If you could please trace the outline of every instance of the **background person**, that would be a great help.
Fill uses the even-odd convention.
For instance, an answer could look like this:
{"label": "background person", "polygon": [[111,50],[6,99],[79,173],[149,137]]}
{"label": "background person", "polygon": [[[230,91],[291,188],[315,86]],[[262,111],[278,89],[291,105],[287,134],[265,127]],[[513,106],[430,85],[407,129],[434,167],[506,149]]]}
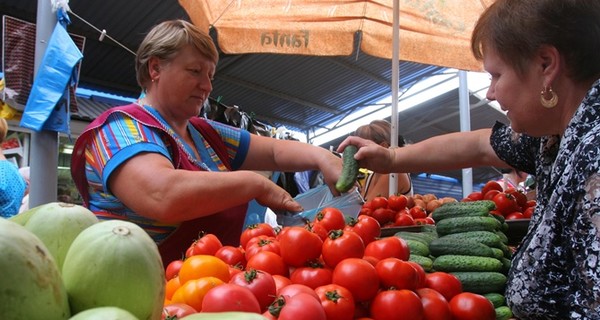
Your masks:
{"label": "background person", "polygon": [[297,212],[303,209],[285,190],[254,170],[279,171],[321,170],[333,193],[342,167],[341,159],[326,149],[304,143],[254,135],[244,130],[197,117],[212,90],[212,81],[218,59],[218,52],[211,38],[190,23],[182,20],[165,21],[156,26],[148,33],[138,49],[135,63],[138,81],[145,94],[144,98],[131,105],[110,109],[90,124],[76,142],[72,166],[72,175],[85,204],[101,218],[130,220],[140,225],[157,241],[165,264],[181,256],[201,231],[216,234],[224,244],[237,245],[241,234],[248,201],[255,199],[260,204],[275,210]]}
{"label": "background person", "polygon": [[6,139],[8,131],[8,126],[7,122],[4,118],[0,118],[0,213],[0,217],[8,218],[19,213],[21,202],[25,193],[26,185],[25,181],[20,174],[16,165],[5,157],[3,149],[1,145]]}
{"label": "background person", "polygon": [[492,77],[486,98],[498,102],[510,121],[510,126],[497,123],[493,128],[443,135],[401,148],[391,150],[357,137],[350,137],[340,144],[339,151],[350,143],[361,147],[355,156],[361,165],[381,173],[402,171],[415,172],[430,170],[445,170],[479,166],[511,167],[535,176],[537,205],[526,234],[513,257],[505,295],[516,319],[600,319],[600,70],[600,18],[600,0],[496,0],[482,15],[476,25],[472,36],[472,51],[477,58],[483,60],[484,67]]}
{"label": "background person", "polygon": [[[361,126],[355,130],[354,135],[366,139],[370,140],[385,148],[389,148],[391,139],[391,125],[388,121],[382,120],[373,120],[370,124]],[[368,170],[364,183],[361,187],[361,194],[366,201],[371,200],[378,196],[389,197],[389,186],[390,174],[382,174]],[[413,188],[410,174],[406,173],[397,173],[397,180],[398,184],[397,193],[409,196],[413,196]],[[403,136],[398,136],[398,147],[404,147],[405,143]]]}

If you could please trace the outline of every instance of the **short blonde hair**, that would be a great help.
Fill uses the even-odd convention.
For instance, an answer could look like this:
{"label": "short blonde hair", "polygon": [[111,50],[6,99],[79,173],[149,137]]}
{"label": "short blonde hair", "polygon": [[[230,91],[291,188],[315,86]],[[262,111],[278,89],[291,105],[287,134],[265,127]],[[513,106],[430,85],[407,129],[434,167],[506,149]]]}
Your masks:
{"label": "short blonde hair", "polygon": [[148,63],[151,57],[155,57],[164,61],[170,61],[181,49],[187,45],[191,45],[210,60],[217,64],[219,56],[215,44],[210,36],[189,22],[182,20],[169,20],[156,25],[146,36],[138,48],[135,63],[137,81],[143,90],[151,80],[148,69]]}
{"label": "short blonde hair", "polygon": [[3,118],[0,117],[0,143],[4,142],[6,138],[8,131],[8,125],[7,121]]}

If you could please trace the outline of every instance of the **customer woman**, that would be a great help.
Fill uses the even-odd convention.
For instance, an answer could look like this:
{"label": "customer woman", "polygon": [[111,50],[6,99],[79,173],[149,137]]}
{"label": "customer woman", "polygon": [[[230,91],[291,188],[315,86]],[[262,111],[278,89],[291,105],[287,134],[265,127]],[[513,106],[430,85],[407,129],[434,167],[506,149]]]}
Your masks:
{"label": "customer woman", "polygon": [[8,123],[4,118],[0,118],[0,217],[7,218],[11,217],[19,213],[19,209],[27,186],[25,181],[19,172],[17,166],[6,158],[1,144],[5,141],[8,131]]}
{"label": "customer woman", "polygon": [[[382,120],[375,120],[368,124],[361,126],[355,130],[354,135],[366,139],[370,140],[385,148],[389,148],[391,139],[391,125],[388,121]],[[379,196],[389,197],[390,183],[390,175],[377,173],[369,170],[364,183],[361,187],[361,193],[364,199],[367,201]],[[409,174],[405,173],[397,173],[397,193],[409,196],[413,196],[413,191],[412,182]],[[402,136],[398,136],[398,147],[403,147],[405,142]]]}
{"label": "customer woman", "polygon": [[261,204],[274,210],[301,211],[301,206],[284,190],[254,170],[304,171],[313,169],[321,171],[334,192],[334,185],[341,172],[341,160],[328,150],[296,141],[280,140],[251,134],[246,131],[197,117],[210,93],[218,57],[218,53],[210,37],[185,20],[166,21],[154,27],[143,40],[137,52],[136,61],[137,79],[146,96],[133,104],[108,110],[91,123],[77,141],[72,160],[72,175],[86,205],[101,218],[130,220],[142,226],[157,242],[165,264],[179,258],[201,231],[217,235],[224,244],[237,245],[241,234],[248,201],[255,199]]}
{"label": "customer woman", "polygon": [[370,141],[351,136],[340,145],[339,151],[350,143],[361,147],[355,156],[361,165],[381,173],[402,171],[411,172],[434,169],[453,169],[475,166],[511,167],[535,176],[537,188],[537,205],[527,233],[513,257],[506,290],[508,304],[518,319],[600,319],[600,58],[600,0],[497,0],[482,14],[475,27],[472,39],[472,51],[492,77],[487,98],[498,102],[510,121],[510,126],[498,123],[493,128],[439,136],[399,149],[383,148]]}

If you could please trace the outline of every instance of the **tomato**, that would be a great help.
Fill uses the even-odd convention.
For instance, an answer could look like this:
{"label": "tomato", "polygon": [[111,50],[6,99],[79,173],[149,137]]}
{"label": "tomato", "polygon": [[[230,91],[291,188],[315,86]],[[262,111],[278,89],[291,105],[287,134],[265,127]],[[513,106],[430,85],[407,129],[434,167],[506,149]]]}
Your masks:
{"label": "tomato", "polygon": [[300,293],[292,297],[278,297],[273,304],[269,308],[269,312],[279,320],[295,320],[300,319],[323,320],[327,320],[325,311],[318,298],[316,299],[311,295],[304,293]]}
{"label": "tomato", "polygon": [[314,222],[318,223],[323,225],[327,231],[342,229],[345,227],[345,217],[342,211],[334,207],[326,207],[320,210],[319,210],[315,217]]}
{"label": "tomato", "polygon": [[414,291],[402,289],[404,290],[388,290],[379,292],[373,299],[370,306],[370,314],[373,319],[382,320],[395,320],[401,318],[405,319],[418,320],[423,319],[423,306],[419,297]]}
{"label": "tomato", "polygon": [[211,289],[220,285],[223,285],[225,282],[215,277],[208,276],[197,279],[193,279],[186,282],[181,287],[177,289],[173,295],[172,302],[175,303],[184,303],[189,305],[199,312],[203,311],[202,310],[202,302],[207,292]]}
{"label": "tomato", "polygon": [[476,201],[481,200],[483,199],[483,195],[482,192],[481,192],[476,191],[472,192],[468,195],[467,196],[463,201]]}
{"label": "tomato", "polygon": [[256,297],[249,288],[230,283],[226,283],[211,289],[206,293],[202,302],[202,312],[243,312],[260,313],[261,309],[258,301]]}
{"label": "tomato", "polygon": [[410,264],[397,258],[385,258],[378,262],[375,267],[381,285],[383,289],[387,289],[391,288],[398,289],[405,289],[412,290],[416,289],[418,280],[418,274],[414,267]]}
{"label": "tomato", "polygon": [[505,219],[508,220],[525,219],[526,219],[525,215],[523,213],[516,211],[511,213],[510,213],[505,216]]}
{"label": "tomato", "polygon": [[449,301],[456,295],[462,292],[462,284],[459,279],[455,276],[449,273],[441,272],[435,272],[431,273],[426,273],[426,287],[433,289],[442,294],[447,301]]}
{"label": "tomato", "polygon": [[417,263],[413,261],[406,261],[416,270],[417,274],[417,283],[416,288],[422,288],[426,286],[425,280],[426,278],[426,272],[422,266]]}
{"label": "tomato", "polygon": [[250,258],[247,263],[246,266],[247,269],[251,268],[264,271],[272,275],[281,275],[287,277],[289,272],[288,267],[281,256],[269,251],[260,251]]}
{"label": "tomato", "polygon": [[277,292],[277,296],[292,297],[301,293],[307,294],[316,299],[314,300],[320,301],[318,296],[315,291],[311,288],[305,285],[299,284],[291,284],[287,286],[286,286],[279,291]]}
{"label": "tomato", "polygon": [[397,213],[393,210],[388,208],[382,208],[384,207],[380,208],[374,209],[371,215],[374,218],[381,224],[379,225],[384,225],[390,222],[392,222],[396,214]]}
{"label": "tomato", "polygon": [[526,203],[526,207],[535,207],[537,205],[537,201],[535,200],[528,200]]}
{"label": "tomato", "polygon": [[483,199],[484,200],[491,200],[498,194],[502,192],[503,191],[492,189],[494,190],[490,190],[484,194]]}
{"label": "tomato", "polygon": [[415,291],[420,296],[423,307],[424,313],[424,320],[452,320],[452,314],[451,314],[448,302],[442,294],[433,289],[427,288],[420,288]]}
{"label": "tomato", "polygon": [[469,292],[464,292],[459,294],[458,294],[451,299],[449,303],[450,310],[454,320],[469,320],[473,319],[484,320],[495,320],[496,316],[494,307],[488,299],[481,295]]}
{"label": "tomato", "polygon": [[415,219],[422,219],[427,217],[427,212],[425,208],[420,206],[414,206],[409,210],[409,214]]}
{"label": "tomato", "polygon": [[174,293],[181,285],[178,276],[175,277],[167,281],[165,287],[165,298],[171,300]]}
{"label": "tomato", "polygon": [[179,273],[179,280],[182,285],[191,280],[209,276],[218,278],[224,282],[228,282],[230,278],[229,267],[227,264],[218,258],[210,255],[195,255],[188,258],[184,261]]}
{"label": "tomato", "polygon": [[164,306],[161,318],[162,320],[169,319],[179,319],[192,314],[197,313],[197,311],[192,307],[184,303],[172,303]]}
{"label": "tomato", "polygon": [[523,191],[513,188],[506,188],[505,193],[511,194],[515,199],[520,209],[523,209],[527,207],[527,201],[528,201],[527,197]]}
{"label": "tomato", "polygon": [[368,301],[374,297],[379,289],[379,278],[374,266],[367,261],[357,258],[348,258],[338,263],[333,272],[332,283],[340,285],[348,289],[357,302]]}
{"label": "tomato", "polygon": [[353,297],[349,290],[339,285],[333,284],[328,284],[314,288],[319,298],[326,314],[327,320],[349,320],[353,319],[355,311],[355,302]]}
{"label": "tomato", "polygon": [[280,244],[281,252],[281,256],[286,264],[290,266],[297,267],[305,266],[307,262],[319,258],[322,250],[323,242],[319,236],[302,227],[294,226],[290,227],[287,227],[278,237]]}
{"label": "tomato", "polygon": [[535,209],[535,207],[526,207],[524,211],[523,212],[523,217],[527,219],[530,219]]}
{"label": "tomato", "polygon": [[241,268],[245,267],[246,261],[244,250],[240,247],[229,246],[227,245],[222,247],[215,253],[215,257],[220,259],[229,265],[235,267],[241,267]]}
{"label": "tomato", "polygon": [[275,237],[263,235],[261,235],[253,238],[248,241],[245,248],[245,257],[246,261],[250,259],[253,255],[260,251],[270,251],[279,255],[280,255],[281,251],[279,241]]}
{"label": "tomato", "polygon": [[390,195],[388,198],[388,208],[392,209],[393,210],[398,211],[406,208],[408,203],[408,199],[405,195],[399,194],[397,195]]}
{"label": "tomato", "polygon": [[381,226],[378,221],[371,216],[359,215],[356,219],[352,219],[344,229],[345,230],[350,230],[354,232],[360,236],[365,246],[369,243],[373,241],[380,236],[381,232]]}
{"label": "tomato", "polygon": [[233,276],[229,283],[248,288],[254,296],[255,296],[260,307],[260,311],[264,312],[271,303],[273,302],[277,292],[275,291],[277,290],[275,281],[271,275],[263,271],[252,269],[248,269]]}
{"label": "tomato", "polygon": [[364,256],[365,248],[363,241],[359,235],[352,231],[332,230],[329,234],[328,238],[324,240],[322,250],[322,257],[327,266],[333,268],[342,260],[348,258],[361,258]]}
{"label": "tomato", "polygon": [[313,289],[317,287],[325,285],[331,283],[333,270],[318,263],[311,263],[311,266],[297,268],[291,272],[290,277],[291,283],[302,284],[307,286]]}
{"label": "tomato", "polygon": [[370,205],[371,209],[375,210],[379,208],[388,208],[388,200],[387,198],[382,196],[377,196],[379,197],[375,197],[370,201]]}
{"label": "tomato", "polygon": [[395,226],[412,226],[416,224],[414,219],[410,214],[402,212],[401,212],[396,215],[394,223]]}
{"label": "tomato", "polygon": [[246,227],[242,232],[240,239],[240,245],[244,248],[250,239],[256,236],[263,235],[275,237],[276,235],[274,228],[270,224],[266,223],[259,223],[257,224],[253,224]]}
{"label": "tomato", "polygon": [[489,181],[482,187],[481,191],[481,195],[482,194],[484,198],[485,196],[489,191],[496,190],[500,192],[504,191],[502,186],[499,182],[495,181],[491,180],[493,181]]}
{"label": "tomato", "polygon": [[389,257],[394,257],[406,261],[409,259],[410,254],[410,250],[405,240],[398,237],[393,236],[391,237],[386,237],[378,239],[368,244],[365,249],[365,256],[371,256],[376,258],[380,260]]}
{"label": "tomato", "polygon": [[520,209],[514,196],[503,192],[496,195],[492,200],[496,205],[496,211],[501,212],[505,216],[511,213]]}
{"label": "tomato", "polygon": [[214,255],[222,246],[221,242],[216,235],[212,234],[206,233],[201,232],[198,239],[192,244],[193,248],[191,253],[194,255]]}
{"label": "tomato", "polygon": [[183,260],[179,259],[180,260],[174,260],[169,263],[166,268],[165,273],[166,280],[169,280],[177,276],[181,267],[183,264]]}
{"label": "tomato", "polygon": [[306,223],[304,226],[306,229],[318,235],[321,240],[325,240],[326,239],[328,235],[328,231],[325,226],[319,223]]}
{"label": "tomato", "polygon": [[284,287],[293,283],[291,281],[288,277],[286,277],[282,275],[276,274],[272,276],[276,284],[276,292],[278,292]]}
{"label": "tomato", "polygon": [[236,274],[242,272],[243,268],[241,267],[229,266],[229,268],[230,278],[234,276]]}
{"label": "tomato", "polygon": [[371,215],[373,210],[371,208],[363,206],[363,208],[362,206],[359,212],[359,216],[362,215],[366,215],[370,216]]}

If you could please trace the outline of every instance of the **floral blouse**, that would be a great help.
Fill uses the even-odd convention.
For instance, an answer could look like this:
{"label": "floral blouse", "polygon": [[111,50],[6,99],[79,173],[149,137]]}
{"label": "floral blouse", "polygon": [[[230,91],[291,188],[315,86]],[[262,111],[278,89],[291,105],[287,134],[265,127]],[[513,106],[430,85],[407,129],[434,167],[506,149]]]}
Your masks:
{"label": "floral blouse", "polygon": [[513,132],[510,127],[499,123],[495,124],[491,138],[491,144],[500,158],[517,169],[535,175],[537,186],[537,206],[531,220],[528,231],[513,257],[506,290],[506,298],[515,316],[520,319],[600,319],[600,80],[596,80],[574,115],[563,136],[551,136],[535,138]]}

